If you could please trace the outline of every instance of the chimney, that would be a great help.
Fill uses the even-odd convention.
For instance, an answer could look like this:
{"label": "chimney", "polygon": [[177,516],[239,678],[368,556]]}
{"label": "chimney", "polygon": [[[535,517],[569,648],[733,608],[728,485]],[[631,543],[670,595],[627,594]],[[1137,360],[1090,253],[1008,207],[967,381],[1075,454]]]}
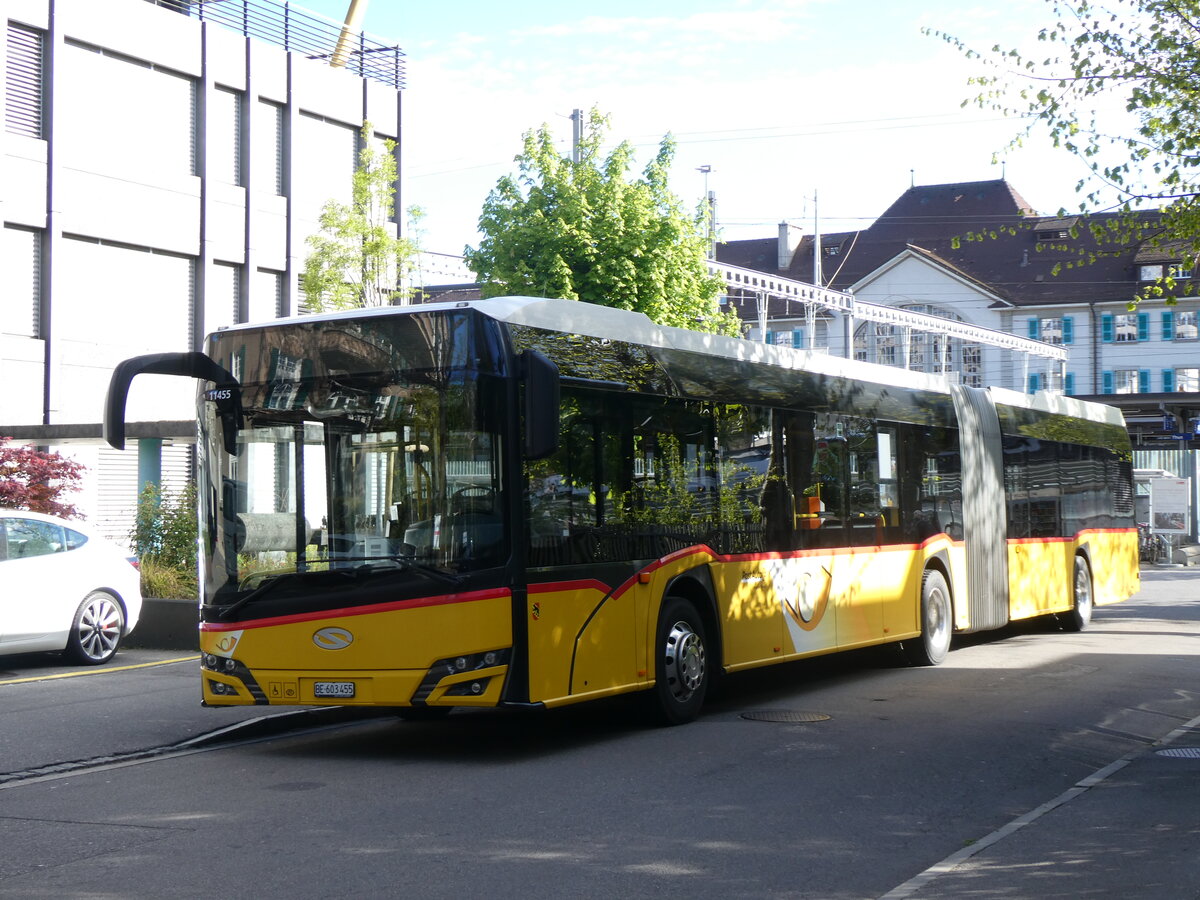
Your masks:
{"label": "chimney", "polygon": [[777,267],[781,272],[789,269],[796,249],[799,245],[802,235],[802,229],[786,222],[781,222],[778,227],[778,263]]}

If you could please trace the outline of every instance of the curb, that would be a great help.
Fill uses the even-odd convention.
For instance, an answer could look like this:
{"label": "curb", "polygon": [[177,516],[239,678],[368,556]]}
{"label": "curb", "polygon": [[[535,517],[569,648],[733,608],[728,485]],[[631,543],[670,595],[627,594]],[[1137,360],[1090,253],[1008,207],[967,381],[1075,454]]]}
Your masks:
{"label": "curb", "polygon": [[199,651],[198,633],[199,614],[198,601],[191,599],[144,598],[139,620],[133,631],[122,643],[123,647],[133,649],[153,649]]}

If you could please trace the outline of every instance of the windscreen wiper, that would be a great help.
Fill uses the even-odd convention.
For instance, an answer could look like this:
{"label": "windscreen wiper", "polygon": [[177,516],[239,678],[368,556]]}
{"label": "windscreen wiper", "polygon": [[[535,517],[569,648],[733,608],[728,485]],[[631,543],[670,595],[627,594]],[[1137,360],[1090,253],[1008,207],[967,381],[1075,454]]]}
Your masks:
{"label": "windscreen wiper", "polygon": [[453,586],[458,586],[463,582],[461,577],[421,562],[412,557],[398,554],[379,554],[381,555],[347,556],[334,556],[329,559],[330,563],[343,562],[361,562],[384,561],[396,563],[406,569]]}
{"label": "windscreen wiper", "polygon": [[301,573],[291,572],[283,572],[265,581],[252,591],[218,612],[218,618],[226,618],[245,605],[269,592],[285,580],[296,577]]}

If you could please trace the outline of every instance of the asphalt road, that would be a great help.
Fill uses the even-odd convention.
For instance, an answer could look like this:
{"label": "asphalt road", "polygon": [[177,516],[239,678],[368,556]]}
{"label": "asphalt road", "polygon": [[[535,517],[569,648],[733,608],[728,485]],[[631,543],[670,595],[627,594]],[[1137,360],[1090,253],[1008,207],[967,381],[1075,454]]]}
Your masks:
{"label": "asphalt road", "polygon": [[428,725],[340,712],[263,717],[263,710],[220,711],[199,709],[196,662],[168,662],[182,655],[129,650],[108,670],[69,670],[48,657],[0,659],[0,896],[39,897],[568,897],[655,896],[678,892],[701,897],[880,897],[951,854],[994,832],[1098,770],[1200,715],[1200,570],[1148,570],[1135,600],[1098,610],[1091,631],[1068,635],[1043,622],[958,641],[946,664],[936,669],[905,668],[886,650],[849,654],[737,675],[696,723],[678,728],[647,727],[629,702],[609,702],[545,713],[473,712]]}

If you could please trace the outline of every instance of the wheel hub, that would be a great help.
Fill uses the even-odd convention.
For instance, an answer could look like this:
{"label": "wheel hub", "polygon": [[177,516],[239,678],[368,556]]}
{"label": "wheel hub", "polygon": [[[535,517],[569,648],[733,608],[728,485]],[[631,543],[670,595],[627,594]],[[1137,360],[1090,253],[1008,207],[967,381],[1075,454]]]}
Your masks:
{"label": "wheel hub", "polygon": [[665,659],[667,682],[673,695],[679,700],[686,700],[703,682],[706,663],[704,646],[699,637],[686,622],[680,621],[673,625],[667,637]]}

